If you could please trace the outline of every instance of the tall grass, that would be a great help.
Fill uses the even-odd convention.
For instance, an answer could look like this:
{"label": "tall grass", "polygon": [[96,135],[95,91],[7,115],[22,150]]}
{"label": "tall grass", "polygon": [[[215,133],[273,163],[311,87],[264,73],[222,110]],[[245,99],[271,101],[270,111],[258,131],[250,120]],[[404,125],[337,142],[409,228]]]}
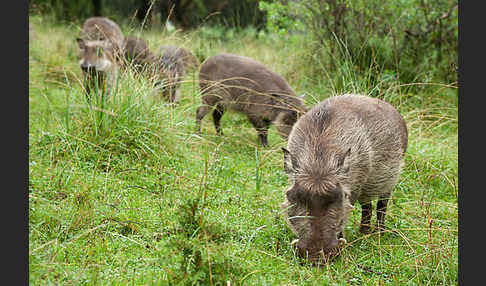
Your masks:
{"label": "tall grass", "polygon": [[182,98],[178,106],[150,96],[152,85],[134,72],[121,73],[115,95],[89,105],[83,92],[81,71],[76,60],[75,36],[79,27],[56,25],[41,17],[30,17],[38,37],[29,45],[29,278],[31,284],[142,285],[456,285],[457,278],[457,89],[451,84],[409,82],[422,87],[412,93],[374,66],[361,75],[356,74],[350,59],[339,63],[336,71],[326,71],[326,77],[316,78],[308,70],[313,54],[306,54],[306,35],[294,35],[290,41],[271,35],[254,38],[252,30],[235,33],[230,40],[207,35],[211,28],[203,28],[188,33],[147,31],[139,33],[154,51],[162,44],[182,45],[203,58],[222,52],[229,52],[253,57],[286,77],[296,92],[309,94],[305,101],[309,107],[329,96],[347,92],[358,92],[382,98],[394,104],[405,117],[409,131],[409,143],[403,172],[388,208],[386,225],[389,230],[383,236],[358,234],[361,207],[357,205],[345,230],[348,243],[334,263],[316,269],[300,259],[289,244],[294,237],[282,219],[280,207],[288,184],[282,161],[281,147],[286,145],[273,126],[269,132],[269,148],[259,146],[256,132],[243,115],[226,113],[221,122],[226,134],[218,137],[210,120],[204,120],[202,134],[196,134],[195,112],[200,103],[196,73],[188,74],[182,84]]}

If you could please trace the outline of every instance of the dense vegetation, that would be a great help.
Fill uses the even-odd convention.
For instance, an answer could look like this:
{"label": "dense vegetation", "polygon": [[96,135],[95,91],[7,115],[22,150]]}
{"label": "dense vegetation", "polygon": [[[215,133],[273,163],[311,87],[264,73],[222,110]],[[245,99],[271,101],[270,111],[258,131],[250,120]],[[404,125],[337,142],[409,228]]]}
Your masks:
{"label": "dense vegetation", "polygon": [[[152,28],[144,30],[128,21],[121,24],[124,34],[144,37],[153,51],[163,44],[181,45],[194,52],[200,60],[222,52],[229,52],[255,58],[285,77],[298,94],[306,93],[306,104],[310,107],[329,96],[351,92],[382,98],[397,107],[407,121],[409,140],[405,167],[388,208],[386,225],[389,231],[382,236],[358,234],[360,207],[356,206],[346,230],[348,244],[335,262],[320,268],[313,267],[297,257],[289,243],[294,237],[280,216],[280,207],[288,181],[283,169],[281,148],[286,144],[271,126],[268,148],[258,146],[256,133],[244,116],[232,113],[225,114],[222,120],[225,136],[217,136],[210,119],[203,120],[203,134],[195,134],[195,112],[200,103],[196,72],[188,74],[182,85],[182,100],[176,107],[148,96],[152,84],[132,71],[121,75],[117,93],[105,101],[87,103],[83,94],[75,40],[80,28],[80,23],[59,22],[51,14],[33,14],[28,17],[36,33],[29,43],[29,278],[32,285],[61,284],[106,285],[304,285],[457,285],[457,88],[453,71],[445,74],[437,60],[437,49],[424,49],[415,65],[405,52],[399,65],[386,66],[387,61],[396,61],[393,37],[376,35],[373,28],[364,29],[374,36],[354,47],[350,40],[340,42],[328,34],[316,35],[310,28],[290,29],[277,22],[269,22],[267,31],[246,27],[203,26],[187,31]],[[263,9],[293,25],[306,23],[269,2]],[[451,46],[442,56],[440,63],[456,56]],[[368,50],[367,58],[360,55],[353,51]],[[328,53],[333,46],[337,56],[333,57]],[[351,37],[353,26],[347,26]]]}
{"label": "dense vegetation", "polygon": [[259,9],[258,0],[176,0],[80,0],[76,1],[64,0],[34,0],[29,2],[29,10],[33,13],[49,13],[59,21],[78,22],[89,16],[98,15],[108,15],[119,23],[131,22],[144,27],[150,27],[159,26],[169,20],[178,27],[186,29],[196,28],[203,24],[218,24],[233,27],[245,27],[249,25],[256,27],[263,27],[265,23],[265,13]]}

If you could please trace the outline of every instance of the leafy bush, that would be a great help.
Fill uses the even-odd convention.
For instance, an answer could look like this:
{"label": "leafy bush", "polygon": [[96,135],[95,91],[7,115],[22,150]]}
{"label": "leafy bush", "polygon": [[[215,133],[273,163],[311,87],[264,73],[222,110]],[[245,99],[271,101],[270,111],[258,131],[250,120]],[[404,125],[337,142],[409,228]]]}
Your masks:
{"label": "leafy bush", "polygon": [[404,1],[326,0],[308,0],[304,1],[260,1],[259,8],[267,13],[267,28],[282,35],[306,32],[311,33],[313,41],[309,47],[313,53],[317,53],[327,69],[335,69],[344,60],[350,60],[361,73],[373,67],[377,73],[384,72],[392,73],[403,82],[422,81],[433,78],[449,82],[456,81],[455,67],[457,66],[457,2],[450,0],[431,1],[423,0]]}
{"label": "leafy bush", "polygon": [[84,19],[93,15],[94,8],[92,0],[81,0],[77,1],[61,0],[36,0],[32,1],[29,1],[29,14],[47,14],[54,17],[57,21],[83,21]]}

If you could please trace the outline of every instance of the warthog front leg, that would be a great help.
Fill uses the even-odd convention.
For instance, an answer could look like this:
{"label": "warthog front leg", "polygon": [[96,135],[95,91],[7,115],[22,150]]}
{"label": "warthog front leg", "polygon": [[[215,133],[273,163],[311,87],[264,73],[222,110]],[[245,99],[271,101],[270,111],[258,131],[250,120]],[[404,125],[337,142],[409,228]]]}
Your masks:
{"label": "warthog front leg", "polygon": [[377,214],[377,219],[376,230],[382,233],[385,229],[385,223],[384,225],[386,211],[389,198],[382,198],[378,200],[376,208]]}
{"label": "warthog front leg", "polygon": [[196,114],[197,133],[201,133],[201,122],[204,117],[209,113],[210,109],[210,107],[206,105],[202,105],[197,109]]}
{"label": "warthog front leg", "polygon": [[213,118],[214,125],[216,130],[219,135],[223,135],[223,132],[221,127],[220,124],[221,117],[222,117],[225,111],[225,108],[220,104],[218,104],[214,110],[212,114]]}
{"label": "warthog front leg", "polygon": [[362,214],[360,227],[359,231],[364,234],[367,234],[371,232],[371,224],[372,210],[372,206],[371,202],[366,202],[368,203],[360,203],[362,208]]}
{"label": "warthog front leg", "polygon": [[249,119],[252,124],[256,129],[259,137],[260,143],[264,146],[268,146],[267,136],[269,127],[271,122],[265,119],[260,118],[255,116],[248,116]]}

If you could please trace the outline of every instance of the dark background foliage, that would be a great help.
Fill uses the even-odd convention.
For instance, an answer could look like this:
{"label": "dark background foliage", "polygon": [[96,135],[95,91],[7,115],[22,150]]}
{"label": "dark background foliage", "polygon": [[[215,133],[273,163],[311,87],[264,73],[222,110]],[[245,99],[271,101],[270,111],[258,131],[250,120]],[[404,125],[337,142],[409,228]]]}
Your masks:
{"label": "dark background foliage", "polygon": [[384,75],[402,83],[439,81],[454,84],[457,80],[457,69],[458,29],[457,20],[458,6],[455,0],[406,0],[389,1],[367,0],[287,0],[283,1],[267,0],[83,0],[76,1],[63,0],[36,0],[28,2],[30,13],[51,14],[57,21],[80,23],[89,16],[100,15],[109,17],[121,24],[145,28],[164,27],[168,19],[177,29],[186,30],[195,29],[202,26],[216,26],[221,28],[238,30],[247,27],[253,27],[260,31],[281,33],[282,38],[297,33],[309,34],[308,75],[312,77],[321,76],[330,71],[339,72],[345,62],[352,66],[351,72],[365,76],[372,86],[382,82]]}
{"label": "dark background foliage", "polygon": [[233,27],[245,27],[249,25],[261,27],[265,24],[264,17],[264,13],[258,9],[258,0],[226,0],[222,1],[218,0],[131,0],[81,0],[77,1],[63,0],[35,0],[29,2],[30,11],[36,13],[52,12],[57,20],[64,21],[82,21],[87,17],[95,15],[101,15],[108,16],[122,22],[128,19],[136,19],[137,24],[143,24],[149,28],[153,23],[164,23],[168,18],[177,26],[184,29],[195,28],[204,23],[213,24],[220,24]]}

